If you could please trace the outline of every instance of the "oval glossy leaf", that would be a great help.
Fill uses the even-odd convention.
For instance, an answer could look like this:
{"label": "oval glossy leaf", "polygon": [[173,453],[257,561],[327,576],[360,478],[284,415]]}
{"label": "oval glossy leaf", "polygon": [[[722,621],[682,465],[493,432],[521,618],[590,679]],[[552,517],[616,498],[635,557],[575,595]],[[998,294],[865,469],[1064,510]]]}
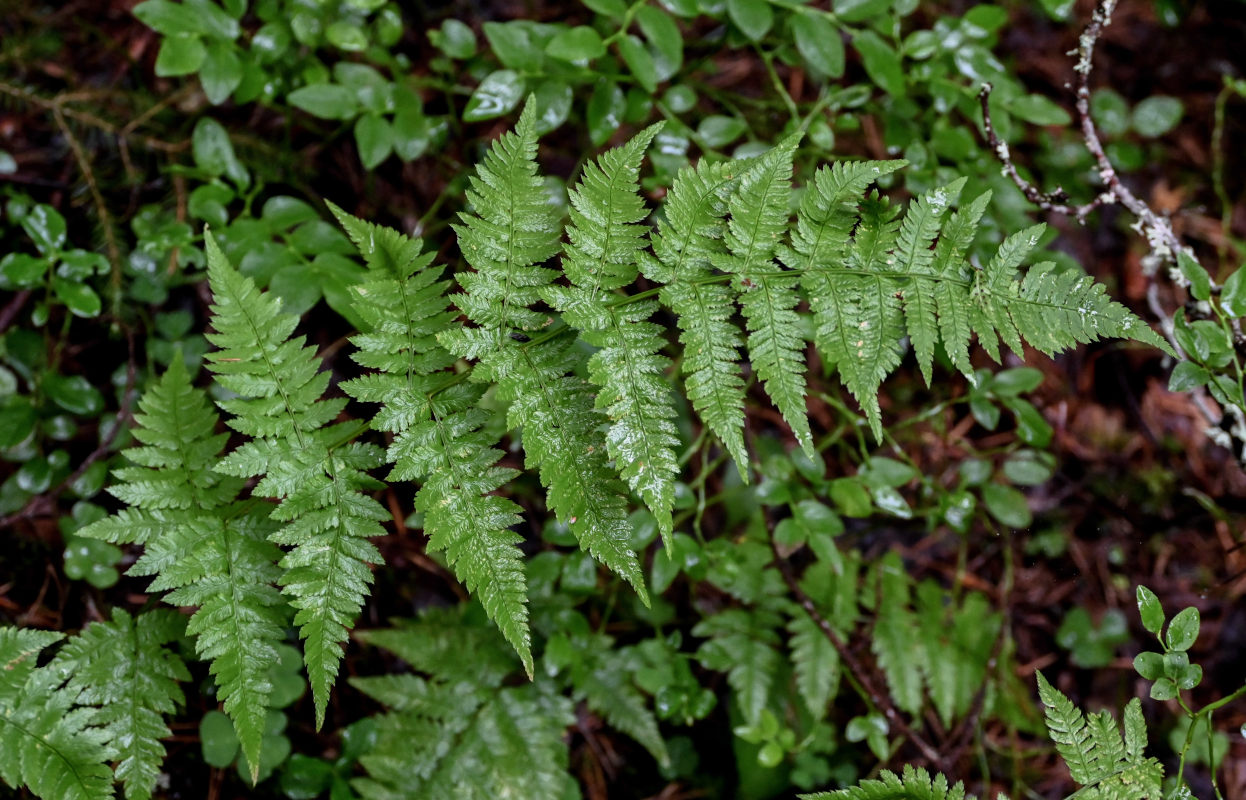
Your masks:
{"label": "oval glossy leaf", "polygon": [[1166,636],[1166,642],[1169,649],[1181,652],[1188,651],[1197,639],[1200,627],[1200,616],[1197,608],[1189,607],[1184,609],[1174,617],[1169,625]]}
{"label": "oval glossy leaf", "polygon": [[1028,528],[1032,522],[1032,515],[1025,495],[1014,488],[995,483],[989,483],[981,487],[981,495],[987,511],[1000,523],[1018,529]]}
{"label": "oval glossy leaf", "polygon": [[900,58],[896,51],[874,32],[868,30],[856,34],[853,38],[853,45],[861,56],[863,65],[871,80],[888,94],[898,99],[905,96],[906,86]]}
{"label": "oval glossy leaf", "polygon": [[823,76],[835,78],[843,77],[845,66],[845,51],[840,31],[823,16],[793,14],[790,19],[798,52],[813,71]]}
{"label": "oval glossy leaf", "polygon": [[769,31],[773,24],[773,11],[767,0],[727,0],[727,9],[729,18],[742,33],[752,41],[758,41]]}
{"label": "oval glossy leaf", "polygon": [[1175,128],[1182,118],[1184,111],[1182,102],[1175,97],[1163,96],[1151,96],[1140,102],[1133,110],[1131,119],[1134,130],[1140,135],[1150,138],[1162,136]]}
{"label": "oval glossy leaf", "polygon": [[515,108],[522,98],[525,90],[525,81],[519,74],[511,70],[498,70],[486,76],[469,99],[463,115],[464,122],[473,122],[491,119],[507,114]]}
{"label": "oval glossy leaf", "polygon": [[587,26],[576,26],[560,33],[552,38],[545,48],[545,52],[555,58],[570,62],[586,62],[604,55],[606,50],[601,38],[595,29]]}
{"label": "oval glossy leaf", "polygon": [[1136,590],[1136,601],[1143,627],[1149,632],[1158,635],[1163,627],[1165,616],[1159,599],[1149,588],[1139,585]]}
{"label": "oval glossy leaf", "polygon": [[199,70],[204,62],[207,51],[201,37],[197,35],[181,34],[167,37],[162,42],[156,58],[155,72],[158,77],[176,77],[194,73]]}
{"label": "oval glossy leaf", "polygon": [[381,116],[374,114],[367,114],[360,116],[354,127],[354,135],[361,161],[366,169],[372,169],[384,161],[393,151],[393,135],[390,124]]}
{"label": "oval glossy leaf", "polygon": [[288,99],[292,105],[315,116],[326,119],[343,120],[353,118],[358,111],[356,92],[344,86],[328,83],[321,83],[302,87],[289,94]]}

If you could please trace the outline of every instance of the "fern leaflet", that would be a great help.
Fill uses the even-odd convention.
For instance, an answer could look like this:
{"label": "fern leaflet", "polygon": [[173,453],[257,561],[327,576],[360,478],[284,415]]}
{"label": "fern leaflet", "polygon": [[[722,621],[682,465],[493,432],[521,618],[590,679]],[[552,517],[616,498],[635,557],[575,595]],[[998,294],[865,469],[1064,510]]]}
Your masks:
{"label": "fern leaflet", "polygon": [[166,755],[161,740],[171,733],[163,718],[185,702],[178,681],[190,681],[190,675],[180,658],[164,645],[179,638],[185,626],[184,617],[170,609],[151,611],[134,618],[121,609],[114,609],[111,621],[91,624],[62,648],[51,665],[69,677],[65,689],[78,694],[78,703],[100,708],[92,722],[101,728],[119,759],[114,776],[124,783],[127,800],[151,798]]}
{"label": "fern leaflet", "polygon": [[50,800],[98,800],[113,797],[113,774],[106,763],[115,755],[108,745],[109,732],[98,726],[97,709],[82,704],[81,691],[77,686],[62,686],[65,677],[60,668],[50,665],[36,668],[35,660],[43,649],[63,638],[61,633],[6,627],[0,629],[0,733],[5,745],[0,748],[0,778],[13,789],[26,785],[36,796]]}
{"label": "fern leaflet", "polygon": [[688,399],[707,427],[721,440],[734,461],[743,480],[748,481],[747,456],[743,435],[744,380],[738,359],[741,341],[738,329],[729,321],[735,308],[728,287],[710,282],[712,261],[725,255],[723,220],[730,191],[738,177],[739,164],[702,162],[680,170],[666,199],[664,216],[650,233],[653,255],[642,256],[641,268],[646,277],[663,284],[659,297],[677,316],[683,350],[682,366]]}
{"label": "fern leaflet", "polygon": [[467,193],[475,213],[464,213],[456,229],[465,258],[475,271],[456,276],[465,291],[451,297],[476,327],[444,331],[439,341],[459,356],[478,360],[473,379],[497,381],[499,396],[510,402],[508,425],[522,431],[526,464],[537,468],[551,508],[570,529],[584,549],[634,587],[645,603],[649,603],[636,555],[629,546],[631,531],[623,488],[608,466],[606,443],[598,431],[599,416],[594,409],[594,396],[586,382],[570,374],[581,357],[569,347],[573,341],[554,330],[522,342],[511,336],[514,331],[536,331],[548,322],[546,315],[530,309],[557,272],[536,265],[558,252],[558,226],[554,213],[544,198],[536,165],[535,104],[529,100],[514,131],[502,135],[486,155]]}
{"label": "fern leaflet", "polygon": [[674,449],[679,443],[671,387],[662,377],[670,362],[658,353],[665,343],[659,326],[647,320],[657,309],[653,301],[624,304],[613,293],[636,280],[638,255],[644,244],[645,229],[639,223],[647,216],[636,186],[642,157],[661,125],[655,125],[588,165],[578,186],[571,193],[571,223],[567,229],[568,240],[562,263],[571,287],[552,285],[545,288],[545,298],[561,312],[565,321],[581,330],[585,341],[600,348],[589,360],[589,378],[600,388],[595,404],[612,419],[605,443],[623,478],[655,515],[662,538],[670,544],[675,477],[680,472]]}
{"label": "fern leaflet", "polygon": [[974,795],[966,795],[962,782],[951,786],[942,774],[932,777],[926,770],[905,765],[901,776],[884,769],[878,779],[868,779],[853,787],[834,791],[800,795],[803,800],[974,800]]}
{"label": "fern leaflet", "polygon": [[376,447],[360,443],[336,444],[350,436],[348,424],[328,425],[344,407],[345,399],[322,400],[330,375],[317,371],[318,360],[302,337],[290,338],[298,318],[281,313],[278,299],[259,292],[252,280],[236,272],[209,235],[207,245],[209,283],[213,293],[213,332],[207,338],[220,349],[207,357],[219,383],[239,396],[219,404],[234,415],[228,425],[252,439],[231,452],[216,468],[222,473],[239,477],[262,476],[253,489],[254,495],[281,499],[270,518],[284,524],[268,538],[273,542],[292,547],[281,560],[281,586],[295,610],[316,711],[317,725],[321,725],[347,633],[369,590],[372,575],[367,565],[382,560],[368,538],[384,534],[379,522],[390,515],[364,491],[378,485],[364,471],[379,464],[382,455]]}
{"label": "fern leaflet", "polygon": [[82,529],[79,534],[117,543],[139,543],[146,549],[128,574],[155,576],[148,591],[169,591],[165,601],[178,606],[199,606],[186,629],[196,636],[196,652],[209,661],[228,715],[232,718],[243,750],[251,764],[257,764],[271,690],[267,673],[277,660],[276,643],[282,640],[288,616],[283,598],[273,585],[279,578],[278,549],[264,539],[272,526],[235,502],[242,481],[213,471],[228,435],[215,433],[218,421],[204,391],[193,389],[181,358],[174,358],[166,374],[141,397],[133,434],[140,444],[125,451],[126,458],[134,465],[113,471],[121,483],[108,490],[131,507]]}
{"label": "fern leaflet", "polygon": [[394,465],[388,478],[423,481],[414,503],[422,513],[430,550],[446,552],[449,565],[482,605],[520,656],[530,677],[533,673],[525,580],[519,535],[510,529],[520,522],[520,507],[511,500],[491,494],[515,477],[517,471],[496,466],[501,454],[479,429],[487,416],[476,407],[484,388],[463,383],[450,367],[456,359],[437,343],[435,335],[454,320],[444,293],[449,281],[440,280],[440,270],[429,268],[433,254],[421,254],[422,242],[353,217],[330,206],[369,267],[369,280],[355,288],[354,307],[369,329],[351,338],[359,349],[353,360],[377,371],[342,384],[343,390],[360,401],[383,404],[371,424],[376,429],[396,434],[386,456]]}

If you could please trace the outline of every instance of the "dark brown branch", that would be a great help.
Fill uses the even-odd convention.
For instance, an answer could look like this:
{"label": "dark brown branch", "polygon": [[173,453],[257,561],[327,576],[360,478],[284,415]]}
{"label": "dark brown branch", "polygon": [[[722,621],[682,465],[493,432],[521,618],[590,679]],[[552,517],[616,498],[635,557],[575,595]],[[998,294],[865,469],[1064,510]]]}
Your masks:
{"label": "dark brown branch", "polygon": [[922,735],[909,726],[895,706],[888,692],[879,690],[871,677],[871,673],[858,659],[832,625],[821,615],[812,599],[800,587],[787,560],[782,556],[774,539],[772,523],[767,514],[767,527],[775,564],[794,598],[832,645],[851,675],[868,696],[870,702],[882,712],[889,726],[914,745],[935,769],[946,774],[950,765]]}

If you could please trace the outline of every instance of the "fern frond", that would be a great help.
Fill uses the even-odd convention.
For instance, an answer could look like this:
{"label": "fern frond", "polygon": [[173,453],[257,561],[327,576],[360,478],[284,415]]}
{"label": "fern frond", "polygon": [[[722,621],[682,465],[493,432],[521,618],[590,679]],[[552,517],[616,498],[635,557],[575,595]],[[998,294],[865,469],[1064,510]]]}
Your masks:
{"label": "fern frond", "polygon": [[902,776],[887,770],[881,771],[878,779],[867,779],[856,786],[834,791],[800,795],[801,800],[975,800],[973,795],[966,795],[963,784],[959,782],[950,786],[945,776],[938,774],[932,777],[926,770],[905,765]]}
{"label": "fern frond", "polygon": [[[803,608],[793,605],[788,612],[791,618],[787,627],[791,637],[789,641],[797,689],[810,712],[818,720],[826,715],[829,701],[837,694],[842,674],[842,667],[838,653],[819,626]],[[855,625],[859,615],[857,595],[860,558],[854,553],[844,553],[838,569],[808,569],[801,579],[801,588],[815,603],[828,623],[845,639]]]}
{"label": "fern frond", "polygon": [[671,386],[662,378],[670,362],[658,353],[665,344],[660,327],[648,321],[657,308],[653,302],[623,304],[614,291],[632,283],[638,275],[637,260],[645,242],[645,228],[640,224],[648,214],[638,193],[639,167],[645,151],[661,124],[649,127],[621,147],[611,150],[586,166],[583,177],[571,194],[571,219],[562,267],[572,286],[546,286],[545,298],[562,313],[565,321],[579,329],[585,342],[600,348],[589,360],[589,379],[600,388],[594,404],[612,419],[605,444],[621,476],[652,512],[665,542],[671,536],[675,478],[680,472],[674,449],[679,444]]}
{"label": "fern frond", "polygon": [[728,254],[714,259],[714,265],[736,276],[733,283],[748,330],[747,345],[751,365],[805,453],[811,457],[815,456],[805,400],[803,337],[795,310],[800,300],[796,287],[799,276],[782,274],[773,258],[776,247],[788,225],[792,159],[800,136],[792,136],[764,155],[743,175],[728,200],[729,219],[725,237]]}
{"label": "fern frond", "polygon": [[181,358],[174,358],[164,376],[141,397],[133,435],[142,445],[125,450],[125,456],[134,466],[119,468],[113,474],[122,482],[108,491],[134,506],[79,530],[79,534],[114,542],[144,543],[146,549],[127,574],[155,576],[148,588],[150,592],[170,591],[164,600],[177,606],[199,606],[186,629],[196,637],[197,654],[211,662],[210,668],[249,763],[257,764],[272,687],[267,674],[279,657],[274,645],[283,639],[288,614],[280,593],[273,586],[282,575],[276,564],[281,552],[264,539],[272,528],[234,503],[243,481],[213,471],[228,435],[215,433],[218,421],[204,391],[193,388]]}
{"label": "fern frond", "polygon": [[1144,757],[1146,733],[1139,702],[1135,697],[1125,711],[1125,741],[1108,711],[1086,716],[1038,672],[1037,677],[1040,698],[1043,704],[1048,731],[1057,751],[1066,762],[1073,780],[1090,790],[1088,794],[1108,800],[1159,800],[1162,796],[1163,768],[1156,759]]}
{"label": "fern frond", "polygon": [[897,707],[912,714],[919,714],[923,704],[921,663],[930,656],[924,653],[918,633],[917,620],[910,606],[910,579],[899,557],[894,552],[887,555],[876,565],[879,599],[872,635],[871,645]]}
{"label": "fern frond", "polygon": [[559,229],[557,212],[547,201],[537,167],[536,103],[529,99],[513,132],[504,133],[489,149],[469,183],[467,198],[471,211],[460,214],[461,224],[454,226],[463,255],[474,271],[455,275],[464,291],[450,297],[469,319],[487,331],[494,347],[500,346],[512,330],[533,331],[545,326],[547,316],[530,308],[540,297],[540,288],[555,278],[555,271],[539,266],[559,251]]}
{"label": "fern frond", "polygon": [[110,622],[93,623],[66,644],[57,655],[52,665],[68,677],[67,690],[78,693],[78,703],[100,707],[93,723],[101,728],[119,760],[114,776],[124,783],[127,800],[151,797],[165,757],[161,739],[171,735],[163,717],[171,714],[185,702],[178,681],[190,681],[190,675],[180,658],[165,646],[180,637],[185,626],[184,617],[172,610],[153,610],[134,618],[121,609],[114,609]]}
{"label": "fern frond", "polygon": [[967,279],[965,260],[977,232],[979,223],[993,194],[988,191],[980,195],[967,206],[954,213],[946,223],[936,245],[932,269],[941,279],[934,284],[934,298],[938,314],[939,330],[945,350],[953,366],[973,382],[974,372],[968,356],[971,333],[969,307],[965,298]]}
{"label": "fern frond", "polygon": [[35,661],[41,650],[64,637],[52,632],[0,627],[0,663],[3,667],[0,683],[0,738],[4,743],[0,750],[0,779],[14,789],[24,786],[42,800],[100,800],[113,797],[113,774],[107,763],[115,754],[108,745],[109,735],[98,723],[96,709],[81,704],[80,688],[61,686],[66,676],[55,666],[35,667]]}
{"label": "fern frond", "polygon": [[448,565],[485,609],[520,656],[530,677],[533,673],[525,580],[519,534],[510,529],[521,521],[517,503],[492,494],[515,476],[516,472],[496,466],[501,454],[479,430],[486,417],[476,407],[484,388],[465,385],[450,367],[456,359],[438,344],[435,336],[455,318],[444,292],[450,283],[440,279],[441,269],[430,269],[432,253],[421,254],[422,242],[331,208],[369,266],[368,281],[356,287],[352,305],[370,328],[350,339],[359,349],[351,358],[376,372],[342,383],[342,390],[360,401],[383,404],[370,425],[395,434],[386,456],[394,465],[389,478],[422,481],[414,502],[422,513],[430,551],[446,551]]}
{"label": "fern frond", "polygon": [[461,614],[453,611],[428,613],[420,622],[400,629],[368,632],[360,638],[391,650],[429,677],[409,675],[351,679],[352,686],[392,708],[378,719],[377,744],[360,760],[369,776],[352,781],[352,786],[365,798],[410,798],[416,800],[495,800],[500,797],[562,797],[568,756],[562,734],[574,720],[568,700],[552,694],[544,682],[505,689],[503,681],[516,664],[499,645],[506,647],[494,633],[465,623]]}
{"label": "fern frond", "polygon": [[558,252],[557,214],[546,204],[536,165],[535,103],[529,100],[514,131],[499,137],[479,167],[468,196],[474,211],[462,214],[458,231],[461,250],[473,271],[456,276],[465,291],[450,297],[477,327],[447,330],[438,339],[460,357],[478,360],[472,379],[496,381],[500,397],[511,402],[507,417],[510,427],[521,429],[527,466],[537,467],[550,507],[577,538],[582,548],[631,584],[647,605],[648,599],[636,555],[629,547],[631,532],[624,489],[609,467],[606,442],[598,430],[600,418],[594,408],[594,397],[587,384],[570,373],[579,365],[580,354],[570,352],[567,341],[550,332],[521,343],[510,335],[521,330],[536,330],[549,322],[547,315],[530,309],[558,273],[537,265]]}
{"label": "fern frond", "polygon": [[650,233],[653,256],[642,257],[641,271],[651,280],[664,284],[660,292],[661,302],[676,314],[683,351],[682,368],[688,400],[707,427],[720,439],[735,462],[742,478],[748,482],[747,456],[743,435],[744,380],[739,362],[740,332],[730,321],[735,309],[728,287],[706,282],[714,260],[724,256],[724,219],[731,190],[746,164],[727,162],[712,163],[702,160],[696,167],[681,168],[665,201],[665,216]]}
{"label": "fern frond", "polygon": [[705,667],[726,673],[744,718],[750,726],[758,723],[767,704],[775,675],[781,660],[777,650],[778,638],[775,632],[783,624],[778,615],[766,609],[759,608],[748,611],[741,609],[730,609],[704,619],[693,628],[692,635],[708,638],[697,651],[697,658]]}
{"label": "fern frond", "polygon": [[920,368],[927,385],[931,384],[934,352],[939,336],[937,323],[935,287],[938,282],[935,278],[933,243],[940,230],[944,215],[959,196],[967,179],[961,178],[945,187],[935,189],[918,198],[909,207],[902,223],[895,253],[895,271],[909,277],[909,284],[902,290],[906,327]]}
{"label": "fern frond", "polygon": [[629,736],[648,750],[662,767],[669,766],[670,758],[655,717],[648,707],[644,697],[634,684],[629,666],[629,653],[627,648],[616,648],[612,638],[604,635],[575,638],[572,643],[582,654],[582,658],[571,672],[570,679],[575,691],[574,699],[585,701],[589,708],[599,715],[613,728]]}
{"label": "fern frond", "polygon": [[206,356],[219,383],[239,396],[219,404],[234,415],[228,425],[252,438],[232,452],[217,466],[218,471],[239,477],[262,476],[252,493],[281,500],[270,518],[284,524],[269,537],[272,542],[292,547],[279,562],[284,571],[280,583],[295,611],[316,711],[317,725],[321,725],[348,631],[367,596],[372,578],[368,565],[382,560],[369,538],[385,533],[379,522],[390,514],[362,490],[376,487],[365,471],[380,464],[381,452],[374,446],[356,443],[339,446],[335,441],[344,435],[340,426],[326,427],[345,406],[345,399],[321,400],[330,376],[318,370],[319,361],[302,337],[290,338],[298,319],[282,313],[277,298],[259,291],[252,280],[235,271],[210,235],[207,239],[208,275],[214,298],[213,332],[206,337],[220,349]]}

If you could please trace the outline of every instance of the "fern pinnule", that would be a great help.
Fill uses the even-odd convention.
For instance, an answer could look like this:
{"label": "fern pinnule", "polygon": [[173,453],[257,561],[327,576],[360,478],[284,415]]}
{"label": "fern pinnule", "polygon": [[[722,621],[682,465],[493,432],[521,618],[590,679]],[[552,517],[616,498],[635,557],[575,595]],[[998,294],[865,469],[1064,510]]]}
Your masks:
{"label": "fern pinnule", "polygon": [[659,354],[665,343],[660,327],[648,321],[657,308],[653,301],[625,303],[614,291],[631,284],[637,277],[639,252],[644,248],[646,228],[640,224],[647,215],[637,184],[643,154],[661,126],[655,125],[586,166],[583,177],[571,194],[571,222],[567,229],[568,240],[562,263],[571,286],[549,285],[544,297],[561,312],[565,321],[579,329],[584,340],[600,349],[589,359],[589,379],[599,388],[595,403],[611,420],[605,444],[621,476],[654,514],[662,538],[670,544],[675,479],[679,472],[675,449],[680,442],[673,420],[676,416],[671,388],[663,376],[671,361]]}
{"label": "fern pinnule", "polygon": [[251,438],[224,458],[217,470],[239,477],[261,476],[252,494],[280,499],[270,518],[283,524],[269,536],[271,541],[291,548],[281,560],[281,586],[296,614],[318,725],[322,724],[329,696],[348,633],[373,580],[368,565],[382,560],[369,538],[385,533],[379,522],[391,515],[364,491],[377,487],[365,471],[381,463],[380,449],[360,443],[338,444],[344,429],[328,425],[345,406],[345,399],[321,399],[330,378],[302,337],[290,338],[298,319],[280,311],[280,302],[233,269],[211,235],[207,236],[208,276],[214,299],[212,323],[215,331],[206,337],[220,349],[206,356],[219,383],[239,396],[219,403],[234,415],[227,424]]}
{"label": "fern pinnule", "polygon": [[939,338],[936,307],[937,302],[933,244],[940,231],[944,216],[959,196],[967,179],[961,178],[946,186],[934,189],[918,198],[910,204],[901,226],[894,259],[895,272],[908,276],[909,280],[902,292],[906,326],[921,372],[928,386],[931,382],[935,348]]}
{"label": "fern pinnule", "polygon": [[66,690],[78,693],[77,703],[99,707],[92,723],[100,727],[119,760],[113,775],[124,784],[126,800],[144,800],[151,797],[164,763],[165,749],[161,741],[171,733],[163,718],[174,713],[185,701],[178,682],[189,681],[191,676],[180,658],[166,645],[179,639],[185,627],[185,619],[173,609],[158,609],[133,617],[121,609],[114,609],[110,621],[90,624],[58,651],[52,666],[68,676]]}
{"label": "fern pinnule", "polygon": [[866,779],[855,786],[834,791],[800,795],[801,800],[975,800],[973,795],[967,796],[962,782],[950,786],[946,777],[938,773],[932,777],[926,770],[906,765],[900,776],[888,770],[881,771],[877,779]]}
{"label": "fern pinnule", "polygon": [[491,494],[514,477],[517,472],[496,466],[501,454],[479,429],[488,417],[477,408],[484,387],[464,384],[450,367],[455,359],[436,341],[436,334],[453,322],[440,269],[430,268],[432,253],[421,254],[422,241],[358,219],[331,205],[335,215],[362,254],[369,269],[368,280],[355,288],[354,308],[370,328],[350,338],[359,349],[351,358],[376,372],[342,383],[343,391],[360,401],[382,404],[370,425],[395,435],[386,457],[394,465],[388,478],[422,481],[415,499],[432,551],[445,551],[450,568],[481,603],[520,656],[530,677],[533,673],[523,560],[517,545],[523,538],[510,529],[520,522],[520,507],[509,499]]}

